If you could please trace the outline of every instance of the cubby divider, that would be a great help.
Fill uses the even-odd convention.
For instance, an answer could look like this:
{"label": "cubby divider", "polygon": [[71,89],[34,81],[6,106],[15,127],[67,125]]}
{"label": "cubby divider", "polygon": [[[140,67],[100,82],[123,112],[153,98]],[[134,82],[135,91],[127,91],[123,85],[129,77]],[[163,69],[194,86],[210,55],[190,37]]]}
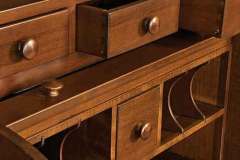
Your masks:
{"label": "cubby divider", "polygon": [[170,105],[169,104],[169,94],[172,87],[176,81],[182,77],[176,77],[168,81],[164,84],[163,97],[164,95],[163,102],[163,122],[162,120],[163,125],[162,126],[165,131],[176,132],[183,132],[184,130],[182,126],[175,116]]}
{"label": "cubby divider", "polygon": [[176,117],[178,116],[182,116],[191,118],[196,119],[205,119],[205,116],[199,108],[194,99],[192,94],[192,89],[193,79],[194,77],[201,68],[203,66],[200,66],[182,75],[181,78],[177,79],[174,84],[173,84],[168,96],[169,106],[173,110]]}
{"label": "cubby divider", "polygon": [[193,89],[193,85],[198,85],[198,81],[197,76],[204,76],[205,70],[210,68],[214,69],[211,63],[205,63],[184,73],[166,81],[165,81],[164,85],[163,94],[163,109],[162,132],[162,142],[164,143],[181,134],[184,134],[185,132],[201,122],[206,122],[207,118],[213,115],[222,109],[222,107],[215,104],[210,104],[197,99],[194,94],[195,94],[195,90]]}
{"label": "cubby divider", "polygon": [[165,85],[164,90],[165,94],[164,98],[163,113],[165,117],[165,119],[163,122],[163,128],[167,130],[174,131],[179,131],[183,133],[184,133],[186,127],[189,126],[190,121],[186,120],[186,118],[196,119],[201,120],[201,119],[205,120],[205,116],[199,108],[193,97],[192,92],[192,86],[194,77],[196,73],[200,70],[202,66],[200,66],[196,68],[166,82]]}
{"label": "cubby divider", "polygon": [[84,121],[80,124],[76,124],[76,125],[59,133],[59,134],[53,136],[47,139],[46,140],[44,145],[36,144],[36,147],[50,160],[73,160],[77,159],[86,160],[96,160],[94,159],[102,160],[106,160],[110,159],[111,153],[111,129],[112,115],[111,108],[90,118]]}

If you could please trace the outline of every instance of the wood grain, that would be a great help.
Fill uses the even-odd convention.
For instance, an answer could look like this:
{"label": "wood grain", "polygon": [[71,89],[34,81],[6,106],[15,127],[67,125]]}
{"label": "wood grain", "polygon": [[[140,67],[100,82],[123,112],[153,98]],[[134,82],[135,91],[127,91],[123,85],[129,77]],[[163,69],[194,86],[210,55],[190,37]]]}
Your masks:
{"label": "wood grain", "polygon": [[[185,42],[180,37],[179,41],[168,41],[169,39],[152,44],[147,47],[139,49],[129,54],[124,55],[118,59],[114,59],[105,62],[76,73],[70,76],[64,77],[62,80],[65,86],[60,96],[55,99],[48,98],[41,92],[41,88],[37,88],[20,95],[1,102],[1,123],[8,126],[25,137],[29,137],[62,121],[67,118],[92,108],[100,104],[125,92],[158,77],[166,78],[169,79],[170,77],[181,73],[220,55],[226,52],[228,48],[228,43],[226,41],[213,38],[205,40],[190,47],[180,49],[176,44],[182,46]],[[149,53],[148,59],[144,58],[140,58],[141,52],[143,56],[147,53]],[[49,117],[57,117],[54,121],[48,122]],[[142,61],[135,61],[135,57],[136,53]],[[121,65],[127,60],[132,62],[127,65]],[[166,58],[161,59],[165,56],[161,53],[165,53]],[[174,51],[173,46],[178,50]],[[94,78],[90,78],[93,77],[99,77],[98,79]],[[105,75],[104,77],[97,75]],[[109,74],[102,74],[107,72]],[[39,127],[34,128],[35,125]]]}
{"label": "wood grain", "polygon": [[[112,57],[141,46],[145,44],[163,37],[175,32],[178,30],[179,4],[179,0],[152,0],[148,1],[138,1],[123,5],[111,7],[106,9],[101,7],[102,4],[89,6],[85,5],[81,5],[78,7],[77,32],[77,47],[78,51],[84,52],[104,57]],[[160,20],[160,29],[156,34],[152,34],[148,33],[144,27],[144,23],[147,18],[151,18],[157,16]],[[131,37],[131,40],[128,38]],[[111,4],[107,5],[111,6]],[[168,18],[164,17],[168,16]]]}
{"label": "wood grain", "polygon": [[[158,130],[158,122],[160,98],[161,97],[159,87],[150,90],[121,104],[119,104],[118,109],[117,142],[117,149],[116,158],[119,160],[125,160],[129,159],[134,160],[138,160],[146,154],[150,152],[157,147],[158,142],[157,139],[157,135],[162,130]],[[136,128],[139,123],[150,123],[152,127],[152,131],[150,136],[147,140],[143,140],[135,134]]]}
{"label": "wood grain", "polygon": [[195,0],[182,0],[181,2],[180,27],[187,30],[192,30],[190,31],[196,32],[204,36],[209,35],[217,35],[221,37],[228,38],[230,38],[234,36],[240,32],[239,28],[240,24],[240,19],[239,21],[240,13],[240,5],[238,0],[201,0],[203,1]]}
{"label": "wood grain", "polygon": [[9,129],[3,126],[0,126],[0,143],[1,141],[0,150],[1,150],[0,155],[1,159],[5,160],[9,159],[28,160],[46,160],[46,158],[35,148],[30,144],[23,139],[15,133]]}
{"label": "wood grain", "polygon": [[[1,51],[0,70],[0,78],[28,69],[30,69],[36,66],[53,60],[64,56],[69,53],[68,45],[69,37],[68,13],[67,9],[62,11],[32,19],[10,25],[4,27],[0,27],[0,47]],[[31,60],[25,59],[18,50],[18,46],[20,42],[25,40],[28,38],[34,38],[38,45],[38,52],[36,56]]]}

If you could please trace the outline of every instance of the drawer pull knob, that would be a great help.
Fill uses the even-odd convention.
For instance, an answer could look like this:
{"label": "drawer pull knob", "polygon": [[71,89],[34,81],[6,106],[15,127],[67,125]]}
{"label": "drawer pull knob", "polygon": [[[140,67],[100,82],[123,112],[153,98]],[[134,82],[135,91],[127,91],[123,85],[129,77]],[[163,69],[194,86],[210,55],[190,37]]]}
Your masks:
{"label": "drawer pull knob", "polygon": [[141,124],[137,125],[140,126],[138,128],[140,129],[137,129],[137,133],[142,140],[147,140],[151,135],[152,131],[152,127],[151,123],[148,123],[144,124],[143,125]]}
{"label": "drawer pull knob", "polygon": [[145,21],[147,31],[152,34],[155,34],[159,31],[160,27],[160,21],[158,17],[156,15],[155,17],[147,19],[146,22]]}
{"label": "drawer pull knob", "polygon": [[18,48],[20,53],[25,59],[30,60],[32,59],[37,55],[38,51],[38,45],[36,40],[32,38],[29,38],[29,39],[22,41],[19,43]]}
{"label": "drawer pull knob", "polygon": [[54,81],[50,81],[45,83],[43,86],[46,90],[49,96],[52,97],[57,97],[59,95],[59,91],[63,88],[64,85],[60,82],[55,80]]}

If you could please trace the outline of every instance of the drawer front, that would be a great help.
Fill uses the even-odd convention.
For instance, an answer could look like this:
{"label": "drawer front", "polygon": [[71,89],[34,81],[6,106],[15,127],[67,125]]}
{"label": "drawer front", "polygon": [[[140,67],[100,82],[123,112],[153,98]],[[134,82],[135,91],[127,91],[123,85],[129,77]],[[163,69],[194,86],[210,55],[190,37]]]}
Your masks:
{"label": "drawer front", "polygon": [[0,77],[6,76],[14,73],[19,72],[50,61],[68,54],[68,10],[64,10],[55,13],[35,18],[14,24],[8,25],[4,27],[0,28],[0,48],[1,52],[0,67]]}
{"label": "drawer front", "polygon": [[168,35],[177,31],[178,30],[179,8],[179,0],[147,0],[131,6],[111,12],[109,15],[109,20],[108,25],[109,23],[108,44],[109,42],[108,52],[110,57],[114,56],[140,46]]}
{"label": "drawer front", "polygon": [[158,124],[160,105],[160,88],[156,87],[138,96],[123,103],[118,106],[118,114],[117,137],[117,160],[129,160],[127,159],[135,160],[139,160],[145,155],[152,151],[158,144],[158,134],[160,134],[160,129],[158,128]]}
{"label": "drawer front", "polygon": [[96,5],[91,6],[83,5],[78,7],[77,30],[77,47],[78,51],[82,51],[104,57],[113,57],[120,54],[132,49],[139,47],[145,44],[163,37],[175,32],[178,30],[179,10],[180,3],[179,0],[138,0],[138,1],[116,7],[114,4],[109,4],[109,6],[113,5],[115,7],[105,8],[100,5]]}

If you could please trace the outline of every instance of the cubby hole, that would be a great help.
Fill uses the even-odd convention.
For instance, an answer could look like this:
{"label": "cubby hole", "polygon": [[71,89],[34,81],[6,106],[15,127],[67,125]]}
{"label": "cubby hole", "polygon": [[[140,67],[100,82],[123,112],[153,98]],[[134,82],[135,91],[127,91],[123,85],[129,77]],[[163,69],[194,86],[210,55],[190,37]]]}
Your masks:
{"label": "cubby hole", "polygon": [[183,135],[187,132],[190,133],[198,125],[198,127],[205,126],[201,124],[208,124],[210,119],[212,121],[220,117],[224,114],[224,100],[226,84],[227,77],[228,59],[227,53],[204,64],[198,66],[186,72],[176,76],[164,82],[163,97],[163,106],[161,140],[162,145],[174,140],[178,135]]}
{"label": "cubby hole", "polygon": [[34,145],[50,160],[73,160],[77,159],[86,160],[106,160],[110,159],[111,145],[111,131],[112,113],[111,109],[100,113],[93,117],[82,122],[80,125],[78,124],[55,135],[45,140],[44,144],[40,143]]}
{"label": "cubby hole", "polygon": [[206,126],[202,128],[197,132],[196,132],[182,141],[174,145],[170,148],[152,159],[153,160],[219,160],[220,158],[221,142],[222,130],[222,126],[223,118],[221,117]]}

